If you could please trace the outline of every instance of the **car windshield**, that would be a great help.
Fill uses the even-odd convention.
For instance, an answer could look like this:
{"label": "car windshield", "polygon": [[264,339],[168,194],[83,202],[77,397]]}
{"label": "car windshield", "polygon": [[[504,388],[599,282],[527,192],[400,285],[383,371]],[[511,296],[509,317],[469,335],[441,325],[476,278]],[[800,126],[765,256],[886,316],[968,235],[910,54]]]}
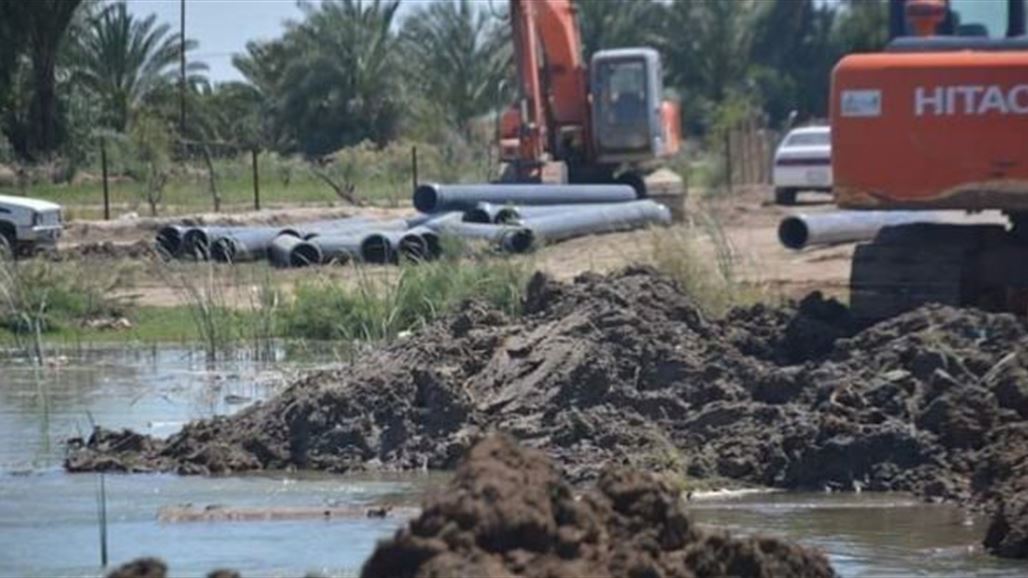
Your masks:
{"label": "car windshield", "polygon": [[828,132],[807,132],[805,133],[799,133],[791,135],[785,144],[792,147],[799,146],[818,146],[830,144],[830,137]]}

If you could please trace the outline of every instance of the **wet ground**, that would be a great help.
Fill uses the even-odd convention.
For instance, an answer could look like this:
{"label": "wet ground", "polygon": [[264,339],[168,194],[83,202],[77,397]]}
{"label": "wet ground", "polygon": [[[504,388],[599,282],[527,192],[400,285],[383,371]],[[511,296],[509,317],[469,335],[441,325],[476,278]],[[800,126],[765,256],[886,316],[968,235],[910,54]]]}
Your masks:
{"label": "wet ground", "polygon": [[[114,428],[127,427],[160,436],[171,434],[187,420],[236,411],[252,401],[275,393],[289,373],[308,364],[279,363],[273,367],[244,359],[207,368],[202,355],[179,348],[140,351],[70,353],[58,368],[39,369],[7,361],[0,362],[0,535],[0,576],[100,576],[97,501],[98,475],[64,473],[60,468],[63,439],[88,431],[92,423]],[[175,576],[196,576],[217,567],[235,567],[246,575],[293,576],[312,571],[335,577],[355,574],[378,540],[392,534],[403,520],[375,519],[259,522],[161,523],[156,520],[159,508],[183,504],[239,506],[347,506],[392,501],[411,502],[434,480],[421,476],[358,478],[319,474],[289,475],[281,474],[214,478],[161,475],[106,475],[111,563],[121,563],[142,555],[157,555],[169,561]],[[689,509],[699,522],[746,533],[755,529],[825,549],[837,571],[844,576],[1025,576],[1028,565],[984,556],[979,546],[985,522],[949,506],[929,506],[899,494],[770,494],[730,500],[691,502]]]}

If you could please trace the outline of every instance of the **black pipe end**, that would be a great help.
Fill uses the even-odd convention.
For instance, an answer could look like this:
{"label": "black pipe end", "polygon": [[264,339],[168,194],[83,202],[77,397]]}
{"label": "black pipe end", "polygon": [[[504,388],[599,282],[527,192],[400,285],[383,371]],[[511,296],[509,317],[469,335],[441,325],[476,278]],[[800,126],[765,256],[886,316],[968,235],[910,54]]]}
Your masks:
{"label": "black pipe end", "polygon": [[360,251],[362,260],[369,263],[380,264],[386,264],[396,261],[396,257],[393,250],[389,239],[384,235],[376,233],[370,235],[362,241]]}
{"label": "black pipe end", "polygon": [[507,207],[501,209],[496,213],[495,220],[495,224],[508,224],[517,222],[520,218],[518,211],[515,208]]}
{"label": "black pipe end", "polygon": [[220,263],[232,263],[235,259],[237,248],[234,240],[228,237],[223,237],[214,242],[210,249],[210,257]]}
{"label": "black pipe end", "polygon": [[503,247],[510,252],[519,253],[525,253],[532,249],[535,241],[535,234],[529,229],[523,228],[516,230],[505,236],[503,243]]}
{"label": "black pipe end", "polygon": [[418,234],[409,234],[404,236],[400,239],[399,246],[399,253],[406,259],[416,262],[430,260],[431,254],[426,238]]}
{"label": "black pipe end", "polygon": [[293,267],[305,267],[320,264],[322,261],[322,255],[320,250],[314,244],[303,242],[295,246],[289,255],[289,264]]}
{"label": "black pipe end", "polygon": [[438,193],[437,186],[433,184],[424,184],[418,186],[415,190],[413,196],[413,204],[416,209],[423,213],[434,213],[438,203]]}
{"label": "black pipe end", "polygon": [[421,232],[421,236],[424,240],[427,251],[427,256],[429,260],[435,260],[442,256],[443,250],[440,236],[437,233],[430,231]]}
{"label": "black pipe end", "polygon": [[159,229],[156,238],[156,242],[159,249],[170,256],[178,255],[183,243],[182,232],[178,226],[167,226]]}
{"label": "black pipe end", "polygon": [[782,245],[790,249],[797,250],[804,248],[808,242],[809,236],[809,231],[802,219],[794,216],[784,218],[778,227],[778,236]]}
{"label": "black pipe end", "polygon": [[198,260],[209,260],[210,238],[204,230],[197,228],[187,230],[183,235],[182,248],[182,253],[190,256]]}
{"label": "black pipe end", "polygon": [[476,208],[463,212],[462,222],[472,223],[489,224],[491,223],[489,212],[481,208]]}

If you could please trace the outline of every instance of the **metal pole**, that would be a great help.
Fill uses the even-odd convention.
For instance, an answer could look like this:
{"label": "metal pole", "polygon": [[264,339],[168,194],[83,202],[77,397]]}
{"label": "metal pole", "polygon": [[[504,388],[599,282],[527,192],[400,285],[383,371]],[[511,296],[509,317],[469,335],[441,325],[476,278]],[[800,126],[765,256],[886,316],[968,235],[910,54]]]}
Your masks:
{"label": "metal pole", "polygon": [[258,163],[258,152],[256,148],[251,150],[252,156],[253,185],[254,197],[254,207],[255,211],[261,210],[260,197]]}
{"label": "metal pole", "polygon": [[105,138],[101,137],[100,143],[101,147],[102,182],[103,192],[104,220],[110,220],[110,206],[109,197],[108,174],[106,149],[105,142]]}
{"label": "metal pole", "polygon": [[186,9],[185,4],[185,0],[181,0],[180,5],[180,120],[180,135],[184,137],[185,133],[186,103],[186,58],[185,53],[186,49],[185,28]]}

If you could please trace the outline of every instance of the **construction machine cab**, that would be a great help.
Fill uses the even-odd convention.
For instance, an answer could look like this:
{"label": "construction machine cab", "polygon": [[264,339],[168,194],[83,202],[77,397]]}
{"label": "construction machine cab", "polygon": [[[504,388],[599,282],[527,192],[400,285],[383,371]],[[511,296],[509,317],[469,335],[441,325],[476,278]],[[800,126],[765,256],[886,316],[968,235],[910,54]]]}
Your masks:
{"label": "construction machine cab", "polygon": [[590,68],[593,128],[593,145],[598,161],[604,163],[619,163],[641,161],[663,156],[668,145],[662,120],[662,97],[663,91],[661,61],[657,52],[649,48],[627,48],[601,51],[593,55]]}

